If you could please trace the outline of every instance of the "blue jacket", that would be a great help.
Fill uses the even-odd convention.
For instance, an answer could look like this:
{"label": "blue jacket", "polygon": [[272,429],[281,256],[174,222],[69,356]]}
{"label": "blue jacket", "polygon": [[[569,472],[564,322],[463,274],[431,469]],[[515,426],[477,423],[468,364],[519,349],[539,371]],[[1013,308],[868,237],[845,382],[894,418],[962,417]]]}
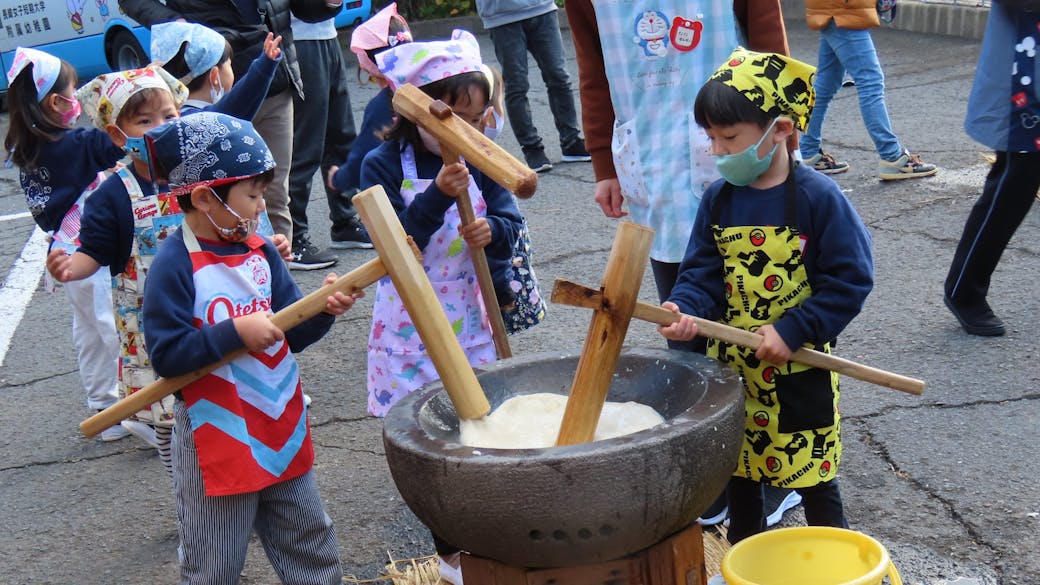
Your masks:
{"label": "blue jacket", "polygon": [[492,28],[543,15],[558,9],[554,0],[476,0],[476,6],[478,13],[482,20],[485,28]]}

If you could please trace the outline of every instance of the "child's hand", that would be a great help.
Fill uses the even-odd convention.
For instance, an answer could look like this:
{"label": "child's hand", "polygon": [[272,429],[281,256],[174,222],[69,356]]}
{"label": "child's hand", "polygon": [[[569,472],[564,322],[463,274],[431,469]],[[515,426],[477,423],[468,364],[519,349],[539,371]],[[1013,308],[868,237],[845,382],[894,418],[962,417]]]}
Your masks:
{"label": "child's hand", "polygon": [[337,165],[333,165],[335,166],[330,167],[327,173],[326,178],[326,184],[330,189],[338,191],[338,190],[333,183],[333,178],[336,173],[341,168]]}
{"label": "child's hand", "polygon": [[442,166],[435,179],[435,183],[442,193],[450,197],[455,198],[462,191],[468,189],[470,177],[468,169],[463,163],[460,162]]}
{"label": "child's hand", "polygon": [[274,234],[271,239],[273,245],[275,246],[278,253],[284,261],[288,263],[292,260],[291,244],[288,239],[284,234]]}
{"label": "child's hand", "polygon": [[793,353],[780,336],[772,325],[764,325],[754,332],[764,338],[755,354],[757,358],[775,365],[781,366],[787,363]]}
{"label": "child's hand", "polygon": [[[351,308],[357,299],[361,298],[365,295],[363,289],[352,294],[348,295],[341,292],[337,292],[327,298],[325,312],[336,316],[341,315]],[[336,273],[329,273],[324,281],[323,285],[329,285],[333,283],[338,279]]]}
{"label": "child's hand", "polygon": [[[692,339],[696,336],[698,329],[696,324],[692,317],[688,315],[681,315],[680,320],[667,326],[658,325],[657,329],[660,334],[667,339],[675,341],[688,341]],[[676,314],[680,314],[679,307],[674,303],[666,301],[660,306]]]}
{"label": "child's hand", "polygon": [[48,255],[46,261],[46,266],[48,271],[56,281],[63,282],[68,282],[72,279],[72,261],[71,256],[61,249],[52,249]]}
{"label": "child's hand", "polygon": [[237,332],[248,350],[254,352],[260,352],[284,339],[284,333],[271,321],[268,313],[258,312],[232,319]]}
{"label": "child's hand", "polygon": [[471,224],[459,227],[459,232],[470,248],[481,248],[485,247],[491,243],[492,233],[490,225],[485,217],[481,217],[475,219]]}
{"label": "child's hand", "polygon": [[282,39],[280,35],[276,37],[273,33],[268,33],[263,46],[264,52],[269,59],[273,61],[278,59],[281,55],[281,48],[278,46]]}

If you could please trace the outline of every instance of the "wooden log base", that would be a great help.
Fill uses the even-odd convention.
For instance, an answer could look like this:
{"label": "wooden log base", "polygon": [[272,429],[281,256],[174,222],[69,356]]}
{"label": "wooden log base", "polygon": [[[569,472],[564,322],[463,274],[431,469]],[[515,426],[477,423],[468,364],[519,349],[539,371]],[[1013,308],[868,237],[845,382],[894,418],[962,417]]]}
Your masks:
{"label": "wooden log base", "polygon": [[659,543],[641,551],[617,560],[572,567],[544,569],[529,569],[509,566],[494,560],[463,554],[461,558],[462,572],[466,585],[706,585],[707,576],[704,561],[703,535],[699,524],[695,523],[689,527]]}

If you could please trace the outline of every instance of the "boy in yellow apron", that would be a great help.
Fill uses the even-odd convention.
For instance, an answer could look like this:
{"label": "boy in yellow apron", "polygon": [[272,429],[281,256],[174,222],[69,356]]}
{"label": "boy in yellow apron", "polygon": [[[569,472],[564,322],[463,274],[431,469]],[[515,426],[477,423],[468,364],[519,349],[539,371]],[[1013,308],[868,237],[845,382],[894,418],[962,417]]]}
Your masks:
{"label": "boy in yellow apron", "polygon": [[[836,476],[841,454],[838,375],[787,361],[794,351],[804,346],[827,352],[839,333],[858,314],[874,280],[870,236],[854,208],[830,177],[792,161],[784,145],[795,129],[804,129],[811,112],[813,67],[781,55],[751,52],[739,47],[698,92],[693,115],[712,141],[711,151],[723,179],[710,186],[704,195],[677,282],[664,308],[718,321],[758,333],[764,338],[757,352],[710,339],[707,352],[740,373],[745,390],[745,438],[728,490],[731,517],[728,538],[733,543],[766,529],[761,486],[791,487],[801,494],[808,524],[847,527]],[[692,318],[683,317],[678,323],[658,329],[666,339],[689,340],[697,333]]]}

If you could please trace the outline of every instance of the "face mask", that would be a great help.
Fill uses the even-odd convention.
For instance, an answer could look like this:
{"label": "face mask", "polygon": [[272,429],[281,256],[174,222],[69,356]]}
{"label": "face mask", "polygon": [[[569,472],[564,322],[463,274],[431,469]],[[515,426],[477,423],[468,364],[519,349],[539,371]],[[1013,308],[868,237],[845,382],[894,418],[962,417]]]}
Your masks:
{"label": "face mask", "polygon": [[224,97],[225,91],[218,76],[216,90],[211,84],[210,89],[210,98],[211,103],[215,103]]}
{"label": "face mask", "polygon": [[255,231],[257,223],[256,219],[249,219],[243,218],[237,213],[225,202],[219,198],[212,188],[210,188],[211,193],[215,199],[221,203],[226,210],[234,216],[238,220],[236,226],[232,228],[223,227],[218,225],[207,212],[206,216],[217,231],[220,239],[226,242],[233,243],[238,243],[243,241]]}
{"label": "face mask", "polygon": [[775,118],[757,142],[738,154],[715,156],[715,163],[722,177],[728,182],[737,186],[746,186],[757,180],[769,167],[779,143],[763,158],[759,159],[757,153],[758,149],[775,124]]}
{"label": "face mask", "polygon": [[149,161],[148,151],[144,137],[130,137],[123,131],[117,127],[119,131],[125,138],[124,150],[133,158],[147,164]]}
{"label": "face mask", "polygon": [[71,108],[67,111],[61,114],[61,122],[64,127],[69,128],[75,126],[81,114],[82,110],[80,102],[75,98],[69,98],[59,94],[55,94],[61,99],[71,104]]}
{"label": "face mask", "polygon": [[487,125],[484,128],[483,132],[486,137],[492,140],[495,140],[502,130],[504,125],[504,119],[494,108],[490,108],[494,121],[494,127]]}

